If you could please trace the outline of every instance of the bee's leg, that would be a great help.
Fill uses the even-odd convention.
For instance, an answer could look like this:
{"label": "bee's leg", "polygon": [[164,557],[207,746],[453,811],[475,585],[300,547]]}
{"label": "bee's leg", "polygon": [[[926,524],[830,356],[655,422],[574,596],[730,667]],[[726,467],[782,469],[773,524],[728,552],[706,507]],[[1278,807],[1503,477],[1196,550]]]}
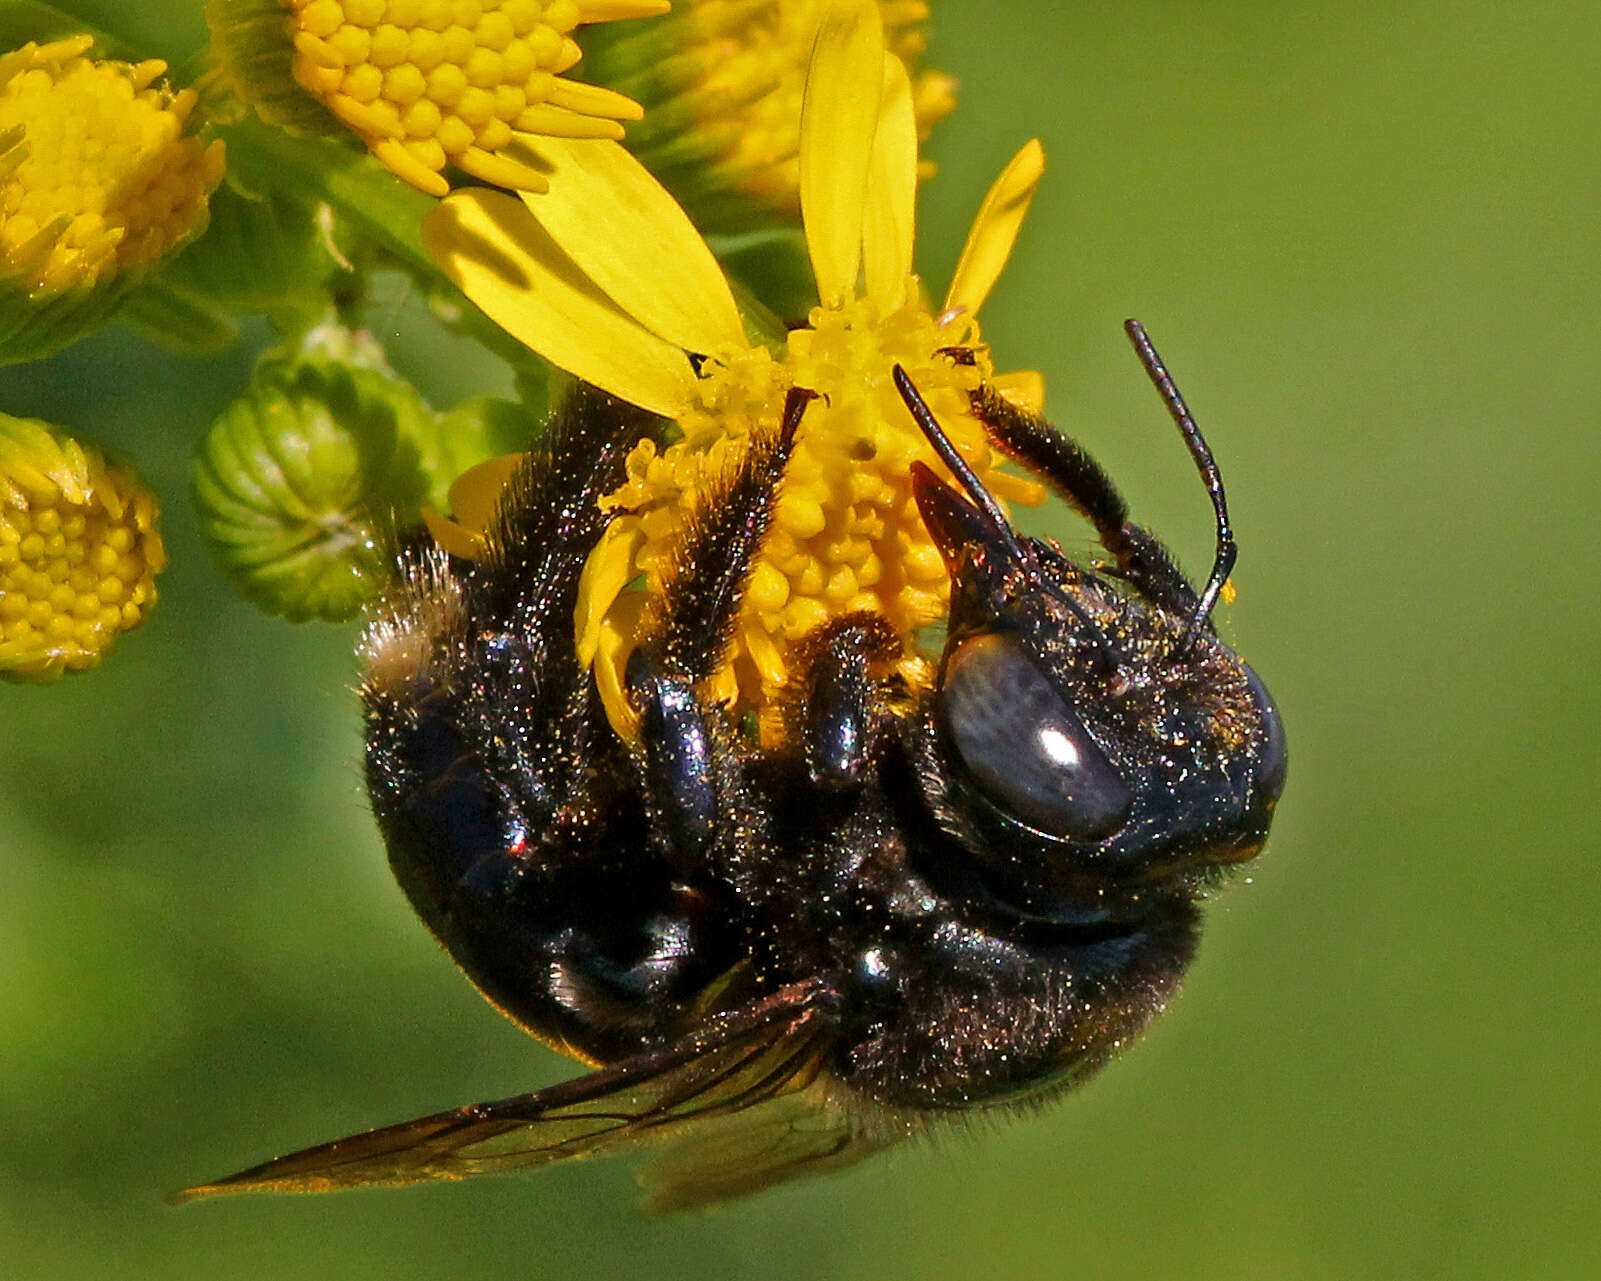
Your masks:
{"label": "bee's leg", "polygon": [[624,481],[627,455],[658,421],[654,416],[585,384],[578,384],[504,490],[489,534],[490,566],[473,577],[473,604],[485,623],[498,622],[534,644],[543,679],[570,672],[576,685],[578,675],[571,618],[584,563],[611,518],[598,501]]}
{"label": "bee's leg", "polygon": [[796,663],[802,675],[795,694],[786,711],[791,740],[800,743],[808,776],[818,786],[839,792],[858,787],[865,781],[877,732],[885,712],[886,686],[890,665],[903,654],[902,647],[886,617],[866,611],[839,616],[816,629],[805,639]]}
{"label": "bee's leg", "polygon": [[410,796],[412,780],[436,781],[459,755],[474,756],[527,782],[528,820],[537,830],[569,799],[570,782],[584,773],[568,767],[588,746],[577,741],[600,716],[572,714],[589,690],[577,663],[571,619],[582,567],[607,522],[597,500],[622,481],[627,454],[655,421],[651,415],[580,384],[506,485],[488,534],[488,553],[482,561],[452,557],[431,542],[403,551],[398,585],[372,614],[360,648],[366,667],[362,695],[367,711],[369,781],[382,819],[388,796]]}
{"label": "bee's leg", "polygon": [[702,990],[739,957],[724,907],[698,886],[683,884],[650,845],[650,823],[624,748],[609,731],[593,685],[574,655],[572,613],[581,569],[607,518],[596,501],[623,480],[623,460],[651,421],[638,411],[582,387],[507,488],[484,561],[455,558],[434,547],[410,557],[402,586],[370,625],[364,643],[368,786],[396,877],[424,921],[493,1003],[537,1033],[601,1059],[627,1054],[672,1032]]}
{"label": "bee's leg", "polygon": [[641,715],[638,752],[642,760],[648,807],[655,832],[674,865],[687,872],[704,867],[715,840],[718,814],[718,768],[714,753],[713,730],[691,682],[682,675],[667,673],[648,648],[640,647],[630,656],[625,675],[629,698]]}
{"label": "bee's leg", "polygon": [[716,670],[729,643],[753,560],[771,522],[779,485],[810,393],[797,389],[790,392],[779,429],[753,438],[742,460],[702,494],[668,573],[662,598],[645,621],[643,638],[629,661],[625,676],[631,700],[642,718],[640,740],[646,787],[658,835],[680,867],[702,867],[717,831],[719,782],[712,726],[695,686]]}
{"label": "bee's leg", "polygon": [[732,637],[734,625],[753,562],[771,524],[779,486],[807,403],[815,394],[800,388],[790,390],[778,429],[753,436],[741,461],[707,487],[698,501],[668,571],[662,597],[645,626],[644,644],[654,650],[663,671],[697,682],[716,671]]}
{"label": "bee's leg", "polygon": [[1164,545],[1140,526],[1128,520],[1128,506],[1107,474],[1083,448],[1040,416],[1013,405],[986,383],[971,395],[972,409],[994,444],[1004,454],[1043,477],[1095,527],[1099,541],[1113,557],[1120,575],[1146,598],[1174,612],[1188,615],[1195,610],[1199,597]]}
{"label": "bee's leg", "polygon": [[[422,805],[460,757],[521,782],[519,810],[530,832],[547,832],[558,817],[586,810],[594,757],[609,741],[594,693],[577,662],[571,620],[583,565],[608,520],[598,500],[622,482],[627,455],[656,419],[581,383],[530,450],[500,496],[482,560],[455,558],[432,546],[404,558],[401,584],[363,637],[369,785],[381,821],[393,807]],[[473,806],[452,799],[439,801],[430,828],[469,825]],[[461,840],[446,830],[437,833],[436,847],[460,846]]]}

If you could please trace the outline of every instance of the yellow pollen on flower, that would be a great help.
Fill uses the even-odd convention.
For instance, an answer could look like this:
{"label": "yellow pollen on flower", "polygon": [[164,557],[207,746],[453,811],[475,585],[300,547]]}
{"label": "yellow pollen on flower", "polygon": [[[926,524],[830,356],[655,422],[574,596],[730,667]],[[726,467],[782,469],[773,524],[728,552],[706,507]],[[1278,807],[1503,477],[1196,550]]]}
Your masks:
{"label": "yellow pollen on flower", "polygon": [[355,133],[398,176],[431,195],[444,196],[450,188],[441,171],[450,163],[487,183],[537,193],[547,188],[547,176],[507,151],[521,133],[566,138],[622,138],[621,121],[641,118],[639,104],[613,90],[562,78],[580,60],[581,49],[571,35],[580,24],[666,13],[665,0],[280,0],[289,12],[293,78]]}
{"label": "yellow pollen on flower", "polygon": [[203,144],[185,132],[197,95],[191,90],[174,92],[158,83],[167,65],[157,60],[136,64],[88,59],[91,37],[84,36],[0,54],[0,282],[13,278],[33,298],[44,298],[127,273],[169,253],[204,228],[210,193],[223,177],[224,143]]}
{"label": "yellow pollen on flower", "polygon": [[[664,448],[643,441],[627,460],[627,481],[602,502],[616,514],[586,570],[577,619],[581,661],[589,662],[606,644],[606,631],[623,633],[618,616],[637,617],[636,593],[657,596],[700,494],[741,457],[754,429],[772,430],[792,384],[819,393],[805,411],[765,544],[753,567],[725,673],[714,682],[719,693],[749,708],[766,708],[787,679],[794,647],[824,621],[852,611],[882,614],[910,649],[917,630],[946,614],[950,582],[942,557],[929,536],[912,495],[910,463],[918,460],[948,476],[892,386],[891,368],[901,363],[982,482],[1003,499],[1026,504],[1042,502],[1045,491],[1033,482],[996,470],[1000,460],[970,409],[969,397],[994,371],[974,321],[965,316],[934,317],[918,299],[915,284],[905,292],[912,301],[886,311],[870,298],[812,312],[809,327],[791,332],[783,359],[755,347],[706,363],[693,406],[678,419],[683,436]],[[958,346],[973,352],[974,364],[957,363],[937,351]],[[618,590],[641,575],[638,588]]]}
{"label": "yellow pollen on flower", "polygon": [[118,635],[141,622],[156,600],[154,575],[166,566],[154,497],[128,470],[107,464],[100,454],[39,422],[0,415],[0,678],[41,684],[95,666]]}

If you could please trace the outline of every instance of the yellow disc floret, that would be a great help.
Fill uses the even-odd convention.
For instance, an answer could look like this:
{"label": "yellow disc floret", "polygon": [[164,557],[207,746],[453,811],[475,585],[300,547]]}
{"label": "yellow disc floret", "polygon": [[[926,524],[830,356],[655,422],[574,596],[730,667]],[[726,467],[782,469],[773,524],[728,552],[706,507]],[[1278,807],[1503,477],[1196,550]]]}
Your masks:
{"label": "yellow disc floret", "polygon": [[[580,658],[587,662],[603,644],[608,617],[638,612],[622,585],[642,574],[645,594],[657,596],[700,493],[741,456],[753,430],[776,425],[789,387],[798,386],[817,392],[802,421],[769,533],[753,568],[720,692],[748,707],[765,707],[787,678],[794,646],[830,617],[861,610],[882,614],[905,641],[946,612],[949,586],[946,568],[919,515],[911,490],[910,464],[914,459],[944,471],[892,386],[891,367],[902,364],[980,480],[1000,496],[1028,504],[1044,499],[1039,485],[996,470],[998,459],[970,408],[969,396],[994,370],[970,317],[933,317],[909,287],[906,304],[886,310],[870,298],[812,312],[808,327],[792,331],[782,359],[756,347],[705,364],[694,406],[678,418],[683,436],[660,450],[647,440],[628,459],[628,481],[604,501],[617,514],[591,560],[579,606]],[[972,364],[935,353],[955,345],[970,354]]]}
{"label": "yellow disc floret", "polygon": [[168,253],[204,228],[209,197],[223,173],[223,143],[206,145],[184,132],[196,98],[193,91],[174,92],[159,83],[167,64],[156,60],[135,64],[86,58],[92,40],[86,36],[44,45],[31,44],[0,57],[0,286],[11,280],[36,300],[129,273]]}
{"label": "yellow disc floret", "polygon": [[141,622],[156,600],[154,577],[166,564],[154,497],[128,469],[108,464],[99,452],[40,422],[0,415],[0,678],[42,683],[95,666],[118,635]]}
{"label": "yellow disc floret", "polygon": [[293,79],[344,123],[397,175],[429,194],[443,196],[450,188],[441,173],[450,163],[489,183],[528,191],[544,191],[547,179],[529,164],[506,152],[519,133],[572,137],[622,137],[620,120],[639,119],[642,110],[632,100],[608,89],[563,78],[582,56],[573,33],[580,24],[666,12],[666,0],[281,0],[289,15]]}

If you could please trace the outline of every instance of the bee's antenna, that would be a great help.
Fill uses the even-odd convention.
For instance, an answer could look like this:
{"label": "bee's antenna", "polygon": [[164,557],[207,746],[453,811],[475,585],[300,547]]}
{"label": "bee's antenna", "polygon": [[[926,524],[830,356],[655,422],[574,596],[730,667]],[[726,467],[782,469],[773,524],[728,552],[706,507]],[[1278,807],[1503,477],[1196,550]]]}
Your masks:
{"label": "bee's antenna", "polygon": [[917,424],[936,452],[1017,559],[1025,565],[1034,566],[1035,559],[1024,547],[995,498],[982,483],[950,440],[902,366],[897,363],[893,367],[892,374],[897,390]]}
{"label": "bee's antenna", "polygon": [[978,478],[951,441],[902,366],[896,363],[891,373],[898,391],[920,429],[1005,545],[1016,563],[1022,566],[1032,579],[1078,618],[1093,641],[1099,660],[1108,667],[1115,668],[1116,663],[1099,628],[1076,601],[1044,572],[1030,542],[1019,537],[996,499]]}
{"label": "bee's antenna", "polygon": [[1182,435],[1211,499],[1216,519],[1216,542],[1213,568],[1190,621],[1189,633],[1192,638],[1206,622],[1236,561],[1237,550],[1228,513],[1222,478],[1211,451],[1176,385],[1140,322],[1129,318],[1124,327],[1136,353]]}

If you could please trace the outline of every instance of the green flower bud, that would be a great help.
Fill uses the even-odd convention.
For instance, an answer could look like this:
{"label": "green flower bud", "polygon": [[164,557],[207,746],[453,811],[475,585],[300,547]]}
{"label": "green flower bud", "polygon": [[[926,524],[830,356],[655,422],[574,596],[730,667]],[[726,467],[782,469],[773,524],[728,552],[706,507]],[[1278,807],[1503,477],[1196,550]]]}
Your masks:
{"label": "green flower bud", "polygon": [[336,622],[350,618],[381,590],[387,580],[392,529],[413,521],[428,488],[415,441],[432,429],[434,414],[410,386],[378,368],[322,355],[263,362],[250,389],[223,412],[199,444],[191,466],[191,487],[203,533],[229,580],[248,598],[266,610],[299,622],[313,617]]}

